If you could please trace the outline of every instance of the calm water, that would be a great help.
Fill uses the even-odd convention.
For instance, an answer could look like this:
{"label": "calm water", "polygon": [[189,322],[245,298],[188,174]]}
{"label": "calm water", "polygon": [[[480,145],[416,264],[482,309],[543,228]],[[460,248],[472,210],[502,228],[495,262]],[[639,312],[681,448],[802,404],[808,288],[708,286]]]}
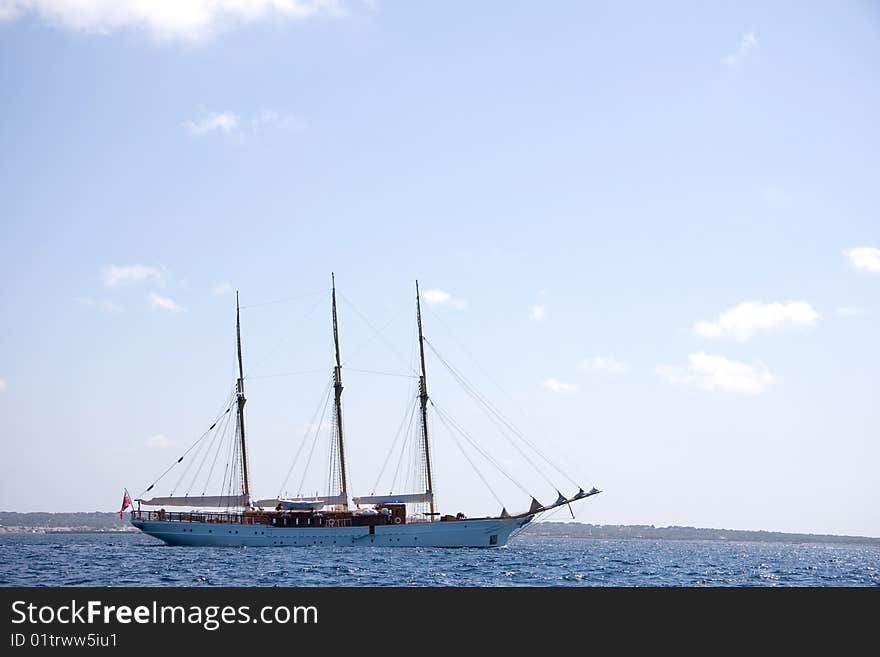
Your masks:
{"label": "calm water", "polygon": [[880,548],[873,546],[816,545],[542,538],[516,537],[506,548],[491,550],[476,549],[378,548],[211,548],[169,547],[141,534],[96,534],[0,535],[0,586],[244,586],[771,586],[880,586]]}

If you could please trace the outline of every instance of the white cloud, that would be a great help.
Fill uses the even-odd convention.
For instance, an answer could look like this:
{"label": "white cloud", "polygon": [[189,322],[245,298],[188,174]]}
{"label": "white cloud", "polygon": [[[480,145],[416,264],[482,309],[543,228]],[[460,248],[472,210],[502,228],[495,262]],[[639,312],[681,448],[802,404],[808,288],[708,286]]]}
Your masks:
{"label": "white cloud", "polygon": [[184,121],[182,125],[193,137],[203,137],[213,133],[220,133],[236,137],[239,141],[244,141],[248,136],[255,137],[270,130],[297,131],[305,130],[305,120],[298,115],[270,110],[264,110],[252,118],[246,119],[231,111],[227,110],[222,112],[203,111],[201,118]]}
{"label": "white cloud", "polygon": [[71,30],[91,33],[106,34],[121,29],[144,30],[158,40],[201,41],[212,36],[223,28],[270,19],[300,20],[319,15],[341,16],[346,14],[342,0],[0,0],[0,20],[10,20],[30,15]]}
{"label": "white cloud", "polygon": [[73,300],[78,304],[86,307],[95,308],[104,312],[112,314],[117,314],[123,312],[123,307],[111,301],[107,300],[96,299],[81,297],[77,297]]}
{"label": "white cloud", "polygon": [[8,389],[8,385],[5,379],[0,379],[0,393],[5,393]]}
{"label": "white cloud", "polygon": [[708,391],[720,390],[738,393],[756,395],[765,391],[776,379],[761,361],[751,364],[730,360],[721,356],[712,355],[701,352],[689,355],[687,368],[664,366],[657,367],[656,372],[667,379],[670,383],[692,385]]}
{"label": "white cloud", "polygon": [[258,115],[250,120],[249,124],[251,132],[256,134],[268,128],[292,131],[299,131],[305,128],[305,120],[300,116],[295,114],[280,112],[273,110],[264,110]]}
{"label": "white cloud", "polygon": [[545,387],[556,393],[569,393],[577,391],[577,386],[561,382],[554,378],[548,378],[541,384]]}
{"label": "white cloud", "polygon": [[610,357],[597,356],[593,358],[585,360],[581,363],[581,368],[587,370],[598,371],[607,373],[618,374],[625,373],[628,369],[627,365]]}
{"label": "white cloud", "polygon": [[856,247],[843,252],[849,259],[851,263],[855,268],[867,271],[873,273],[880,273],[880,248],[868,247]]}
{"label": "white cloud", "polygon": [[148,436],[144,441],[144,445],[147,447],[157,449],[166,449],[175,446],[175,443],[162,434]]}
{"label": "white cloud", "polygon": [[151,309],[175,312],[184,311],[185,309],[178,305],[171,298],[161,296],[154,292],[152,292],[148,295],[148,299]]}
{"label": "white cloud", "polygon": [[229,111],[225,111],[220,113],[208,113],[200,119],[196,120],[188,120],[183,124],[190,134],[197,137],[206,135],[206,134],[217,131],[228,134],[237,130],[239,126],[239,117],[234,113]]}
{"label": "white cloud", "polygon": [[213,296],[222,296],[231,293],[233,289],[232,285],[228,283],[219,283],[213,287],[212,292]]}
{"label": "white cloud", "polygon": [[709,338],[731,338],[741,342],[749,339],[756,333],[791,325],[813,326],[820,316],[809,303],[801,301],[788,301],[765,304],[758,302],[744,302],[722,313],[716,321],[700,321],[695,324],[694,331],[699,336]]}
{"label": "white cloud", "polygon": [[529,319],[533,321],[543,321],[545,314],[545,305],[537,304],[530,307]]}
{"label": "white cloud", "polygon": [[102,269],[102,279],[105,287],[119,287],[130,283],[134,283],[149,280],[161,281],[164,276],[163,272],[156,268],[139,264],[121,266],[111,265]]}
{"label": "white cloud", "polygon": [[723,60],[726,65],[730,67],[736,67],[752,51],[758,49],[758,41],[753,33],[747,32],[742,35],[739,45],[736,51],[726,56]]}
{"label": "white cloud", "polygon": [[430,305],[449,305],[457,309],[463,309],[466,305],[465,301],[454,297],[449,293],[445,291],[437,289],[423,291],[422,298]]}
{"label": "white cloud", "polygon": [[868,308],[851,306],[852,307],[840,307],[835,310],[835,314],[840,317],[861,317],[869,314]]}

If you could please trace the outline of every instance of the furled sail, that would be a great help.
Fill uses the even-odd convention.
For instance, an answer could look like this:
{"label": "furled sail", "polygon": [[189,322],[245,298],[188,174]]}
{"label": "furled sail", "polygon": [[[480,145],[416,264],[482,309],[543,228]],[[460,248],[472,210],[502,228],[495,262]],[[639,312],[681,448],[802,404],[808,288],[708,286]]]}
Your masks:
{"label": "furled sail", "polygon": [[244,507],[249,505],[249,499],[247,495],[222,495],[218,496],[181,496],[155,497],[148,500],[136,500],[143,504],[151,506],[184,506],[192,508],[213,507]]}
{"label": "furled sail", "polygon": [[344,505],[347,503],[346,496],[342,495],[335,496],[315,497],[270,498],[258,500],[254,503],[256,506],[265,508],[268,507],[275,508],[280,505],[289,510],[298,510],[319,509],[325,506],[340,505]]}
{"label": "furled sail", "polygon": [[434,499],[431,492],[408,494],[395,494],[372,496],[354,497],[353,501],[356,505],[379,504],[388,504],[421,503],[430,502]]}

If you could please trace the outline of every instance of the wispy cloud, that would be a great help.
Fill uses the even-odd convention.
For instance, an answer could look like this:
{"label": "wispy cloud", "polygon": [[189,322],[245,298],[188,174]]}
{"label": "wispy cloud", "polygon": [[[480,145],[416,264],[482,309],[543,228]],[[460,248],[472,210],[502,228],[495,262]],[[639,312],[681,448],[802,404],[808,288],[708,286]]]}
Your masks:
{"label": "wispy cloud", "polygon": [[182,125],[192,137],[205,137],[212,134],[224,134],[234,138],[240,142],[245,142],[249,137],[257,138],[261,135],[270,131],[278,131],[297,132],[305,129],[305,120],[297,114],[272,110],[265,110],[251,118],[244,118],[232,111],[228,110],[220,112],[204,111],[199,118],[184,121]]}
{"label": "wispy cloud", "polygon": [[184,311],[185,309],[177,304],[171,298],[161,296],[155,292],[151,292],[148,296],[148,301],[151,309],[174,312]]}
{"label": "wispy cloud", "polygon": [[162,434],[157,434],[146,437],[144,441],[144,446],[155,449],[167,449],[175,446],[175,443]]}
{"label": "wispy cloud", "polygon": [[5,379],[0,378],[0,393],[5,393],[8,389],[8,385]]}
{"label": "wispy cloud", "polygon": [[123,312],[123,306],[108,300],[83,297],[77,297],[73,300],[78,304],[85,307],[92,308],[111,314],[117,314]]}
{"label": "wispy cloud", "polygon": [[658,366],[655,371],[673,384],[693,385],[704,390],[713,391],[718,390],[743,394],[756,395],[766,391],[769,386],[774,383],[775,378],[763,363],[757,362],[751,364],[730,360],[724,357],[701,352],[688,355],[688,363],[686,368],[667,366]]}
{"label": "wispy cloud", "polygon": [[437,289],[431,289],[422,292],[422,298],[430,305],[438,305],[436,306],[448,305],[459,310],[467,306],[465,301],[457,298],[445,291]]}
{"label": "wispy cloud", "polygon": [[249,121],[249,125],[250,131],[254,134],[258,134],[265,130],[271,129],[289,131],[302,131],[305,127],[305,119],[299,115],[287,112],[281,112],[273,110],[264,110]]}
{"label": "wispy cloud", "polygon": [[231,293],[233,289],[232,285],[228,283],[218,283],[213,287],[212,292],[213,296],[222,296]]}
{"label": "wispy cloud", "polygon": [[880,273],[880,248],[870,247],[856,247],[843,251],[844,255],[849,259],[854,268],[874,273]]}
{"label": "wispy cloud", "polygon": [[10,20],[31,15],[70,30],[101,34],[107,34],[120,29],[144,30],[158,40],[198,42],[208,39],[220,31],[242,24],[268,20],[301,20],[320,15],[331,16],[344,16],[347,12],[343,0],[77,0],[0,0],[0,20]]}
{"label": "wispy cloud", "polygon": [[573,384],[564,383],[554,378],[548,378],[541,384],[546,388],[556,393],[571,393],[577,391],[577,386]]}
{"label": "wispy cloud", "polygon": [[199,137],[207,135],[214,132],[220,132],[229,134],[238,130],[240,122],[239,117],[234,113],[229,111],[219,112],[220,113],[209,112],[199,119],[185,121],[183,125],[192,136]]}
{"label": "wispy cloud", "polygon": [[582,361],[581,365],[581,369],[589,371],[596,371],[614,374],[621,374],[628,371],[628,366],[624,363],[610,357],[597,356],[592,358]]}
{"label": "wispy cloud", "polygon": [[747,32],[742,35],[737,49],[733,52],[724,57],[723,61],[728,67],[735,68],[753,51],[758,49],[758,40],[752,32]]}
{"label": "wispy cloud", "polygon": [[722,313],[716,321],[698,321],[694,327],[694,332],[701,337],[710,338],[729,338],[743,342],[759,332],[772,330],[787,326],[813,326],[819,318],[819,314],[805,301],[787,301],[766,304],[759,302],[744,302]]}
{"label": "wispy cloud", "polygon": [[529,314],[529,320],[541,322],[545,317],[545,306],[540,304],[536,304],[531,306]]}
{"label": "wispy cloud", "polygon": [[132,283],[136,283],[149,280],[158,281],[162,281],[164,277],[164,272],[158,268],[137,264],[123,266],[111,265],[103,268],[101,275],[104,286],[111,288],[118,287]]}

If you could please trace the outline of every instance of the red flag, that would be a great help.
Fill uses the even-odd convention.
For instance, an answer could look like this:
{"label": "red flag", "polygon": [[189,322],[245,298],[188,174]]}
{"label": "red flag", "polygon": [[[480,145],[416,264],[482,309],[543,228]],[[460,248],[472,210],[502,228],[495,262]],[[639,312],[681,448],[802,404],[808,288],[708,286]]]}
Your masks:
{"label": "red flag", "polygon": [[132,502],[127,489],[124,489],[124,495],[122,503],[122,507],[119,513],[120,520],[122,518],[125,510],[132,505]]}

